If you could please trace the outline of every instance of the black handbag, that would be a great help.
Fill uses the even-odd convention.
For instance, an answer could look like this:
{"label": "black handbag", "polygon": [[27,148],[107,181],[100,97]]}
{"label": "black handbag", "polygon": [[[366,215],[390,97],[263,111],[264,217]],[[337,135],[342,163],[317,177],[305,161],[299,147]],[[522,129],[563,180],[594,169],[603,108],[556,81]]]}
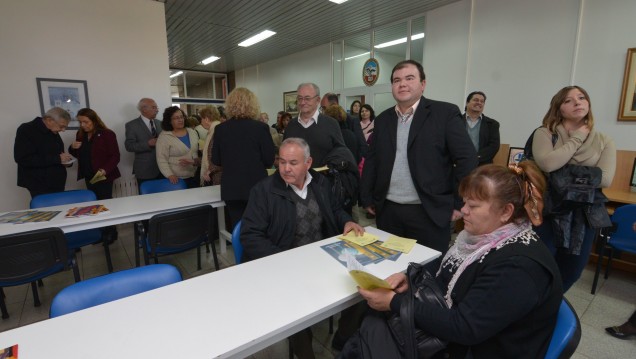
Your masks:
{"label": "black handbag", "polygon": [[415,327],[414,323],[413,300],[416,299],[423,302],[427,302],[442,307],[447,308],[443,293],[435,281],[435,277],[426,270],[422,264],[410,263],[407,272],[407,277],[409,286],[408,294],[402,301],[400,310],[400,314],[391,314],[387,320],[389,328],[404,357],[409,359],[420,358],[428,359],[432,357],[447,346],[448,342],[440,339],[422,330]]}

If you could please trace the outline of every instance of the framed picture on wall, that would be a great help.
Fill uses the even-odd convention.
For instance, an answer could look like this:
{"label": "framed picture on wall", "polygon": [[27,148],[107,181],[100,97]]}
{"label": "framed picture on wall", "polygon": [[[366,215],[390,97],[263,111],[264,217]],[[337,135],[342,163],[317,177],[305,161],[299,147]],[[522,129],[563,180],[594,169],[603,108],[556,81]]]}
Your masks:
{"label": "framed picture on wall", "polygon": [[284,92],[283,97],[283,105],[284,111],[289,113],[293,116],[297,116],[298,112],[297,99],[297,91],[291,91],[289,92]]}
{"label": "framed picture on wall", "polygon": [[636,48],[630,48],[627,52],[627,56],[620,102],[618,117],[618,121],[636,121],[636,56],[633,55],[636,51]]}
{"label": "framed picture on wall", "polygon": [[508,164],[515,164],[520,162],[523,157],[524,153],[524,148],[516,147],[510,147],[509,152],[508,159],[509,157]]}
{"label": "framed picture on wall", "polygon": [[87,81],[83,80],[53,79],[49,78],[36,78],[40,106],[40,110],[42,115],[47,111],[53,107],[60,107],[68,111],[71,116],[71,121],[66,129],[79,129],[79,123],[76,117],[78,111],[83,108],[89,107],[89,100],[87,86]]}

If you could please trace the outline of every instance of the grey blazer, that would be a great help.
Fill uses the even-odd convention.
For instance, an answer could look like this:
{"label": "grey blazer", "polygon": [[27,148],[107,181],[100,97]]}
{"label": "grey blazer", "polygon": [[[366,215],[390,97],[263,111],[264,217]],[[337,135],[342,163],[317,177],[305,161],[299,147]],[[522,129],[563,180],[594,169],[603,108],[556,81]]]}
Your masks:
{"label": "grey blazer", "polygon": [[[156,153],[155,148],[148,145],[148,141],[153,137],[150,130],[141,117],[135,119],[126,123],[125,128],[125,147],[128,152],[134,152],[135,156],[133,166],[133,174],[139,179],[155,179],[160,173],[156,160]],[[158,135],[161,131],[161,120],[153,119]]]}

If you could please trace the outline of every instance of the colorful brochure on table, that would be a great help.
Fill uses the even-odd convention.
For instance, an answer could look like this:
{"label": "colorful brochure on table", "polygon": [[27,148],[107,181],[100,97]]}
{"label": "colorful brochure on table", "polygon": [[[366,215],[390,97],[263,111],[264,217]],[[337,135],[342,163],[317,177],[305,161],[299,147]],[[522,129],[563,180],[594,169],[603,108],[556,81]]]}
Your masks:
{"label": "colorful brochure on table", "polygon": [[36,222],[40,222],[49,221],[61,212],[59,211],[47,211],[29,210],[27,211],[20,211],[7,213],[0,216],[0,223],[9,223],[18,224]]}
{"label": "colorful brochure on table", "polygon": [[104,206],[100,204],[82,207],[76,207],[69,209],[66,215],[67,218],[73,218],[85,216],[91,216],[106,213],[110,211]]}
{"label": "colorful brochure on table", "polygon": [[18,359],[18,345],[16,344],[9,347],[2,349],[0,349],[0,359]]}
{"label": "colorful brochure on table", "polygon": [[347,254],[354,256],[356,260],[364,266],[370,263],[377,263],[387,259],[392,261],[396,261],[400,257],[401,253],[387,248],[383,248],[379,245],[382,243],[378,241],[365,246],[361,246],[349,241],[344,240],[321,246],[321,248],[344,266],[347,266],[346,257]]}

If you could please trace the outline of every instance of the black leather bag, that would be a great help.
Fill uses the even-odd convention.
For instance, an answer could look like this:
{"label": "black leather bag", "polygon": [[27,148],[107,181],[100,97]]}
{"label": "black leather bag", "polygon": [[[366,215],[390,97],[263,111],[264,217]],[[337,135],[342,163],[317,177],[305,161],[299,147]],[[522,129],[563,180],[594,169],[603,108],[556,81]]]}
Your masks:
{"label": "black leather bag", "polygon": [[404,357],[409,359],[414,358],[422,358],[427,359],[432,357],[447,346],[447,342],[427,333],[420,329],[415,328],[414,321],[413,301],[417,300],[430,303],[442,307],[447,308],[443,293],[435,281],[435,277],[428,272],[423,266],[415,263],[410,263],[407,272],[407,276],[409,283],[408,295],[403,300],[401,306],[399,315],[395,314],[390,315],[387,320],[390,330]]}

